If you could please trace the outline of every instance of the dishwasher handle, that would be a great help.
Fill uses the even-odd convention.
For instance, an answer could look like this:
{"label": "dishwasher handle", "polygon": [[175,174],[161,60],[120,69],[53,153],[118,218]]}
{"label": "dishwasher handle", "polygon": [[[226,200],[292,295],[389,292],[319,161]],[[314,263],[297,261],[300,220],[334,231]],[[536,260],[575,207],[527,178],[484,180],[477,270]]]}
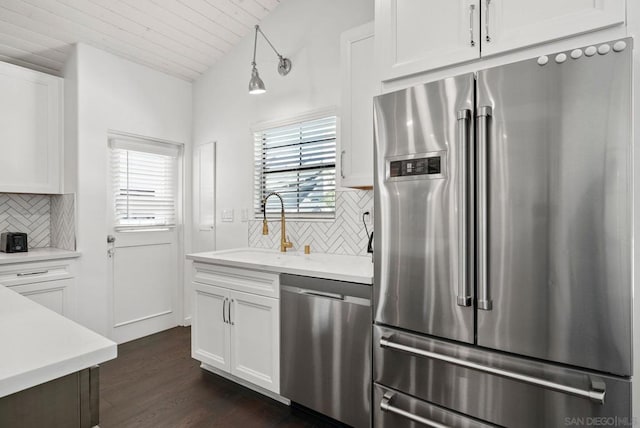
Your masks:
{"label": "dishwasher handle", "polygon": [[325,292],[313,290],[300,289],[299,292],[301,294],[319,297],[323,297],[338,300],[345,300],[345,296],[340,294],[334,293]]}
{"label": "dishwasher handle", "polygon": [[282,291],[290,292],[296,294],[318,297],[323,297],[335,300],[343,301],[347,300],[343,294],[322,291],[318,290],[308,289],[292,286],[285,285],[281,287]]}
{"label": "dishwasher handle", "polygon": [[289,293],[293,295],[314,298],[324,298],[336,302],[348,304],[355,304],[365,306],[371,306],[371,300],[369,296],[358,294],[353,295],[350,293],[340,291],[339,289],[335,289],[328,291],[311,288],[305,288],[292,285],[281,285],[280,289],[283,292]]}

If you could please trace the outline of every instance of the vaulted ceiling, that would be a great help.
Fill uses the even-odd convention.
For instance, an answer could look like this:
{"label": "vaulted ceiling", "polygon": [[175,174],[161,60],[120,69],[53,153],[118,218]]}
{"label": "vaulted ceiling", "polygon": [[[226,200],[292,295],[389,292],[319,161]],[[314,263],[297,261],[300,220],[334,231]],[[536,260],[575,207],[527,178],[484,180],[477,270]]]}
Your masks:
{"label": "vaulted ceiling", "polygon": [[244,37],[258,23],[279,4],[280,0],[0,0],[0,60],[59,75],[72,45],[78,42],[82,42],[189,81],[196,79]]}

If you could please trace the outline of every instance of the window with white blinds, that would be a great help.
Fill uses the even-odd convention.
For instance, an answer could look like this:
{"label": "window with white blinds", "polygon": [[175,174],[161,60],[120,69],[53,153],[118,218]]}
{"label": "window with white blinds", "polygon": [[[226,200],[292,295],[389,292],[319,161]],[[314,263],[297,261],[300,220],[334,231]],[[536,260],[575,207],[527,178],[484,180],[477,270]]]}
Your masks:
{"label": "window with white blinds", "polygon": [[149,144],[119,140],[111,140],[111,165],[114,212],[114,227],[118,230],[147,228],[170,227],[175,226],[177,221],[178,160],[179,150],[177,146]]}
{"label": "window with white blinds", "polygon": [[[256,216],[262,216],[262,199],[271,193],[276,191],[283,198],[285,210],[288,216],[302,218],[331,218],[335,216],[336,160],[336,116],[330,116],[317,119],[304,121],[284,126],[261,130],[254,133],[255,149],[254,209]],[[274,196],[267,201],[266,213],[280,213],[280,200]]]}

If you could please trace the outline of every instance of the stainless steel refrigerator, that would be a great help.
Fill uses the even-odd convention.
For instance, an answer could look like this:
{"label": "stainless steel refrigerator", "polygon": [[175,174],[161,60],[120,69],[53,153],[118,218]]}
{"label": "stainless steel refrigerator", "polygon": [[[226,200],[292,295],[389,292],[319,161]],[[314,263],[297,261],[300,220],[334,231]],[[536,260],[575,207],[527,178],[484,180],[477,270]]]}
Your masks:
{"label": "stainless steel refrigerator", "polygon": [[442,80],[375,97],[375,135],[374,374],[373,422],[375,427],[434,426],[462,426],[555,427],[596,425],[615,417],[618,424],[630,423],[632,359],[631,338],[632,291],[631,278],[632,197],[631,122],[632,39],[624,39],[536,58]]}

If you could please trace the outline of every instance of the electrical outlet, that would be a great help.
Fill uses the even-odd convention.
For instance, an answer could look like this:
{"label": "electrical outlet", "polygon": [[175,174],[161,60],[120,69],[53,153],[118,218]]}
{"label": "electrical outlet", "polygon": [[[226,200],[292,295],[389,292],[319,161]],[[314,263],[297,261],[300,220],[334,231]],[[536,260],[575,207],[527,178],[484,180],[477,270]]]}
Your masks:
{"label": "electrical outlet", "polygon": [[[363,221],[363,215],[368,211],[365,209],[361,209],[356,213],[356,217],[355,219],[358,223],[362,223]],[[366,215],[364,218],[364,221],[367,221]]]}
{"label": "electrical outlet", "polygon": [[372,224],[373,222],[372,215],[373,213],[371,208],[367,208],[365,209],[361,209],[360,212],[359,217],[359,221],[362,222],[363,220],[363,215],[364,217],[364,222],[368,225]]}

